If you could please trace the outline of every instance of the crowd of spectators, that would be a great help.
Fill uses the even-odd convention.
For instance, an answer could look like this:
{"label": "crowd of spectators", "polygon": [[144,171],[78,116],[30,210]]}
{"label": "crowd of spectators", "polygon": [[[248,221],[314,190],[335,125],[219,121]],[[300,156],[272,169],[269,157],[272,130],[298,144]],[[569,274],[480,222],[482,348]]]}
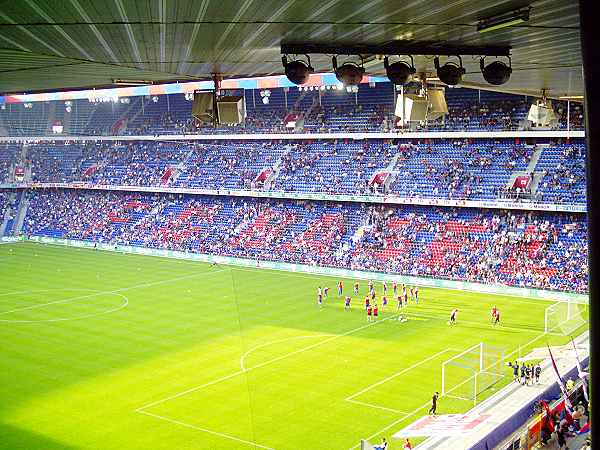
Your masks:
{"label": "crowd of spectators", "polygon": [[0,191],[0,220],[3,220],[6,210],[9,205],[9,200],[10,196],[8,191]]}
{"label": "crowd of spectators", "polygon": [[580,144],[578,145],[565,145],[559,146],[545,150],[548,156],[552,156],[552,161],[544,162],[536,194],[536,199],[541,202],[554,203],[585,203],[585,183],[586,179],[585,158],[585,147]]}
{"label": "crowd of spectators", "polygon": [[[32,180],[42,182],[85,182],[108,185],[147,186],[171,186],[207,189],[244,189],[333,194],[393,194],[404,197],[468,200],[492,200],[512,193],[507,185],[512,174],[527,169],[533,150],[533,146],[506,140],[490,142],[462,140],[444,141],[420,141],[396,143],[383,140],[358,142],[340,139],[335,141],[279,142],[275,141],[155,142],[149,141],[120,143],[40,143],[28,146],[28,162],[32,170]],[[584,189],[585,146],[580,142],[570,144],[560,143],[544,144],[538,169],[529,175],[537,181],[538,193],[531,199],[539,202],[576,204],[585,203]],[[384,185],[375,184],[372,178],[383,171],[388,175]],[[268,182],[257,179],[262,172],[269,172]]]}
{"label": "crowd of spectators", "polygon": [[375,269],[383,264],[386,270],[415,275],[424,275],[489,283],[498,283],[526,287],[583,292],[587,291],[587,251],[585,222],[583,216],[538,214],[533,212],[521,213],[502,211],[469,212],[455,209],[439,209],[432,212],[425,210],[420,214],[413,212],[407,214],[381,207],[361,241],[356,247],[353,260],[355,264]]}
{"label": "crowd of spectators", "polygon": [[[296,130],[286,127],[284,120],[290,113],[304,118],[304,132],[368,132],[393,131],[397,126],[395,114],[396,94],[391,83],[378,83],[373,86],[360,85],[357,92],[333,89],[319,89],[308,92],[285,88],[270,88],[270,103],[263,104],[259,89],[236,92],[245,97],[246,118],[243,124],[213,126],[192,118],[192,101],[183,94],[160,95],[149,97],[131,97],[131,102],[125,105],[101,103],[90,104],[87,99],[74,100],[66,132],[74,134],[99,135],[115,134],[142,135],[196,133],[215,134],[232,133],[288,133]],[[463,88],[445,90],[449,113],[434,120],[412,123],[411,128],[426,131],[506,131],[526,127],[527,112],[534,98]],[[13,135],[38,135],[52,132],[51,123],[49,103],[36,103],[33,108],[25,109],[18,104],[0,112],[0,131]],[[583,105],[572,101],[568,109],[566,102],[555,101],[554,106],[561,130],[567,128],[567,114],[570,122],[569,128],[573,130],[583,129]]]}
{"label": "crowd of spectators", "polygon": [[586,225],[584,215],[403,206],[368,206],[364,204],[278,200],[162,194],[142,194],[69,190],[44,190],[28,192],[30,204],[23,231],[30,235],[39,235],[242,257],[385,272],[468,281],[577,292],[587,292],[587,262]]}

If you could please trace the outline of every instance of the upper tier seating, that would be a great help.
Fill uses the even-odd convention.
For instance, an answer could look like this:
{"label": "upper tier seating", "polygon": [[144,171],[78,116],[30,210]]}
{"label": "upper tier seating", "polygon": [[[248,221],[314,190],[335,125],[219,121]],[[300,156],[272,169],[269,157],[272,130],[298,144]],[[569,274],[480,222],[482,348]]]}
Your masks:
{"label": "upper tier seating", "polygon": [[[285,127],[284,118],[291,113],[304,120],[304,132],[372,132],[389,130],[394,118],[395,93],[392,83],[378,83],[373,86],[361,84],[357,93],[334,89],[300,91],[296,88],[270,88],[269,104],[263,104],[260,90],[248,90],[236,92],[245,96],[247,117],[244,125],[211,127],[198,124],[191,116],[192,102],[182,94],[132,97],[128,98],[129,103],[113,102],[90,102],[86,99],[72,100],[67,113],[64,101],[33,102],[31,108],[25,108],[23,104],[7,104],[0,112],[0,135],[19,136],[35,136],[52,134],[52,125],[58,122],[64,126],[64,134],[73,135],[89,134],[96,135],[129,135],[197,133],[218,134],[235,132],[242,133],[277,133],[294,131]],[[422,130],[445,131],[493,131],[518,129],[534,99],[526,97],[464,88],[447,88],[446,95],[449,112],[444,118],[417,127]],[[569,110],[570,130],[583,130],[583,111],[581,103],[571,103]],[[556,101],[555,106],[561,130],[567,127],[567,103]]]}
{"label": "upper tier seating", "polygon": [[[27,146],[27,153],[32,169],[33,180],[43,182],[90,182],[98,184],[140,186],[168,186],[210,189],[256,189],[292,192],[342,194],[388,193],[406,197],[470,200],[496,200],[514,173],[527,172],[535,146],[511,140],[439,140],[392,143],[380,140],[358,141],[340,140],[301,143],[283,143],[268,141],[218,141],[214,143],[198,142],[131,142],[124,144],[96,143],[65,144],[61,143],[40,143]],[[535,200],[546,203],[585,204],[584,174],[585,148],[581,140],[570,144],[560,143],[541,144],[541,156],[534,169],[540,179]],[[385,186],[372,184],[373,178],[379,172],[389,173]],[[8,162],[3,165],[0,158],[0,177],[7,178]],[[270,175],[260,182],[259,175],[266,170]]]}

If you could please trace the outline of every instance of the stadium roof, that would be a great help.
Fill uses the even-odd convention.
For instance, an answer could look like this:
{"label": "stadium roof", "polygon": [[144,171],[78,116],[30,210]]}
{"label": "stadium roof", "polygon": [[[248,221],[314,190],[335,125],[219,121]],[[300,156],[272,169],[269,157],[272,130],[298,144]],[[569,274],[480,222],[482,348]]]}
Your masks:
{"label": "stadium roof", "polygon": [[[466,45],[511,45],[513,73],[510,82],[503,86],[504,90],[537,95],[546,88],[551,96],[581,95],[583,91],[579,34],[579,3],[571,0],[510,1],[494,0],[415,0],[404,2],[388,0],[108,0],[100,2],[93,0],[21,0],[0,2],[0,94],[114,85],[114,80],[130,80],[170,82],[209,79],[212,73],[220,73],[226,78],[282,74],[280,45],[287,42],[340,44],[349,43],[380,44],[394,40],[413,42],[427,41],[441,43],[449,41]],[[531,5],[530,20],[526,23],[482,34],[477,32],[478,20]],[[488,87],[480,74],[478,58],[469,56],[462,59],[467,70],[464,85]],[[367,74],[385,75],[382,61],[374,55],[367,59]],[[324,55],[311,58],[316,71],[331,71],[331,59]],[[417,70],[434,72],[432,57],[416,57]]]}

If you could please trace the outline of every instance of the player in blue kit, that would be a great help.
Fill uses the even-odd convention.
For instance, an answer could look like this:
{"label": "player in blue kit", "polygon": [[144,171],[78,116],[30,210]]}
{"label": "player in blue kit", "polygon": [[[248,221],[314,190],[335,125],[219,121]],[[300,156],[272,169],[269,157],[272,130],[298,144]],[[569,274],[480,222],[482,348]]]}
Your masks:
{"label": "player in blue kit", "polygon": [[347,296],[345,297],[344,310],[350,310],[351,308],[351,297]]}

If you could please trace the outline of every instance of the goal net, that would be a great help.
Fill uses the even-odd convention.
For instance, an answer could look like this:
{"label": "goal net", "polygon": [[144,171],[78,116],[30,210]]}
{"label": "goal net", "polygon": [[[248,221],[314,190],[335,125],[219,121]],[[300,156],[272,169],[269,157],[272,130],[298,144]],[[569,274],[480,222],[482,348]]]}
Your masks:
{"label": "goal net", "polygon": [[566,335],[571,334],[588,322],[588,318],[587,305],[582,303],[577,303],[570,300],[565,302],[558,302],[546,308],[545,312],[544,329],[545,333],[554,333]]}
{"label": "goal net", "polygon": [[481,395],[502,380],[504,373],[504,350],[483,343],[479,343],[442,363],[442,396],[471,401],[476,404]]}

